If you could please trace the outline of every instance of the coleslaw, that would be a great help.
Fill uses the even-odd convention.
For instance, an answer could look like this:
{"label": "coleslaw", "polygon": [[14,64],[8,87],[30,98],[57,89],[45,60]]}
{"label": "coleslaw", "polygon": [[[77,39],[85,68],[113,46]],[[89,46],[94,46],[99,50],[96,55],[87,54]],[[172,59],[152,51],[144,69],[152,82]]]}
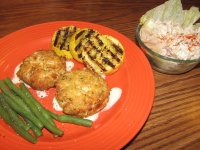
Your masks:
{"label": "coleslaw", "polygon": [[141,40],[150,48],[159,54],[171,58],[183,60],[187,60],[200,59],[200,23],[193,24],[200,18],[199,8],[196,7],[192,7],[188,10],[183,10],[181,0],[169,0],[163,4],[149,11],[142,16],[140,20],[140,25],[142,25],[140,32]]}
{"label": "coleslaw", "polygon": [[155,26],[150,30],[145,29],[147,28],[142,27],[140,31],[140,35],[143,42],[150,48],[161,55],[172,58],[183,60],[188,60],[199,59],[200,57],[200,30],[196,29],[192,26],[190,26],[184,29],[178,24],[174,23],[170,21],[166,22],[162,22],[158,20],[159,21],[151,21],[148,23],[152,25],[150,26]]}

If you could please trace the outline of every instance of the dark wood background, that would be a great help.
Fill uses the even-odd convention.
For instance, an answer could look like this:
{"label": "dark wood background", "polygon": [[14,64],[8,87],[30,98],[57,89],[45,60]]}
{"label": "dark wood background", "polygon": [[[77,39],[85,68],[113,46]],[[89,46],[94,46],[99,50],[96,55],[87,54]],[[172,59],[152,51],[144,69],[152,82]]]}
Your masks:
{"label": "dark wood background", "polygon": [[[199,149],[200,145],[200,68],[199,66],[189,72],[181,75],[166,75],[154,71],[156,95],[151,113],[146,123],[137,136],[132,139],[123,149],[171,149],[176,149],[180,148],[185,149]],[[36,24],[53,21],[65,20],[67,21],[71,20],[91,22],[103,25],[114,29],[125,35],[133,41],[136,42],[135,37],[135,30],[140,17],[148,10],[164,2],[164,0],[86,0],[9,0],[0,0],[0,38],[12,32],[22,28]],[[200,0],[182,0],[184,8],[188,8],[192,6],[200,7]]]}

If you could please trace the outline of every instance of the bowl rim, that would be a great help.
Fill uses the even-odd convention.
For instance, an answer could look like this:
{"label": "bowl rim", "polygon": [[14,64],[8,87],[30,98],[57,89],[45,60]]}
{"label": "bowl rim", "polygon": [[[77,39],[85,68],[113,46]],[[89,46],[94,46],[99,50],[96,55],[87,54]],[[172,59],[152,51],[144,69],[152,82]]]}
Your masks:
{"label": "bowl rim", "polygon": [[142,26],[141,24],[138,24],[136,28],[136,39],[138,40],[139,44],[140,44],[149,52],[153,55],[157,56],[158,57],[166,60],[169,61],[177,62],[182,63],[187,63],[196,62],[200,62],[200,57],[199,59],[195,59],[189,60],[190,59],[185,60],[172,58],[171,57],[167,57],[155,52],[155,51],[152,50],[144,44],[144,43],[141,39],[140,34],[140,30]]}

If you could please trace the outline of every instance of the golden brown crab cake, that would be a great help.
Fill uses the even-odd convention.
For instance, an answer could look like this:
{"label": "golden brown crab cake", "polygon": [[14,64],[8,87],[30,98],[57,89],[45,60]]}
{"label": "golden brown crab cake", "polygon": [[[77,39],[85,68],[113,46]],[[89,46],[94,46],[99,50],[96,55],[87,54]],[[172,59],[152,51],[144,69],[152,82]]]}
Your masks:
{"label": "golden brown crab cake", "polygon": [[70,72],[68,72],[61,77],[60,77],[56,83],[56,92],[57,90],[56,98],[58,102],[63,109],[64,113],[75,116],[80,117],[86,117],[94,114],[98,112],[105,107],[108,101],[109,91],[108,85],[104,79],[96,73],[93,72],[88,69],[81,69]]}
{"label": "golden brown crab cake", "polygon": [[39,50],[30,55],[23,60],[23,62],[20,66],[20,68],[18,72],[17,71],[17,76],[23,81],[29,85],[34,89],[39,90],[45,90],[55,86],[55,83],[60,76],[61,74],[65,73],[66,68],[65,59],[60,57],[56,55],[54,51],[50,50]]}

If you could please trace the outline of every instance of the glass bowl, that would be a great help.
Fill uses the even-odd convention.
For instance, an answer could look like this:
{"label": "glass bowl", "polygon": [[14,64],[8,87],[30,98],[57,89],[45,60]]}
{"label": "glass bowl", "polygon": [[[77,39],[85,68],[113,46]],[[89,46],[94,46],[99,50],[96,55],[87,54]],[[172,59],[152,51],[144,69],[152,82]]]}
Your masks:
{"label": "glass bowl", "polygon": [[188,60],[183,60],[171,58],[161,55],[152,50],[145,45],[142,41],[140,35],[140,30],[142,26],[140,25],[138,25],[136,29],[136,38],[141,48],[145,54],[149,61],[153,69],[163,73],[170,74],[179,74],[184,73],[189,71],[199,64],[200,60],[200,59]]}

